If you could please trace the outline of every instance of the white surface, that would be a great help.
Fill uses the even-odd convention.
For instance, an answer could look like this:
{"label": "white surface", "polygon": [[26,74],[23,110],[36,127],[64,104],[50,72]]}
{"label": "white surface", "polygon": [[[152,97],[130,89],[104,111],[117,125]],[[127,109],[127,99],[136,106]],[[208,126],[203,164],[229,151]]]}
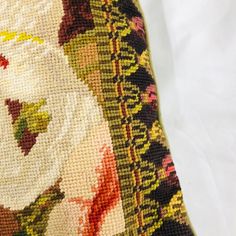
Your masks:
{"label": "white surface", "polygon": [[173,156],[184,193],[185,200],[192,223],[198,236],[236,236],[236,230],[236,175],[236,49],[236,0],[140,0],[144,12],[149,34],[154,68],[158,77],[157,81],[161,100],[161,107],[163,120],[171,146]]}

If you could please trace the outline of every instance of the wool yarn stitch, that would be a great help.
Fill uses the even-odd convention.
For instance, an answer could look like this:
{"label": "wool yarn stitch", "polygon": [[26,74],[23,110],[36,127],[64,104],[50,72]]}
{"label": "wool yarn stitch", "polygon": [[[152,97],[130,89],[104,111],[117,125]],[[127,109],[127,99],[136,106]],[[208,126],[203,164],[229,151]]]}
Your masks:
{"label": "wool yarn stitch", "polygon": [[160,117],[159,101],[151,63],[144,21],[139,4],[137,0],[1,0],[0,12],[0,143],[1,147],[0,158],[0,236],[110,236],[114,235],[169,236],[194,236],[186,210],[178,178],[176,174],[169,147]]}

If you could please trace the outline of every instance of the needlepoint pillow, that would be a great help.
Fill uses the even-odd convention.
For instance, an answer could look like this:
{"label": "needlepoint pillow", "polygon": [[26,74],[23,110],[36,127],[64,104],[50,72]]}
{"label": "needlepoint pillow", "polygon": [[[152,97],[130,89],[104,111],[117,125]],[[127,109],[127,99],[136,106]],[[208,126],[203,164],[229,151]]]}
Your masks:
{"label": "needlepoint pillow", "polygon": [[127,235],[158,236],[194,236],[184,205],[182,193],[160,117],[159,103],[153,71],[151,66],[146,33],[140,7],[137,0],[2,0],[0,7],[0,142],[1,147],[0,158],[0,236],[7,236],[97,236]]}

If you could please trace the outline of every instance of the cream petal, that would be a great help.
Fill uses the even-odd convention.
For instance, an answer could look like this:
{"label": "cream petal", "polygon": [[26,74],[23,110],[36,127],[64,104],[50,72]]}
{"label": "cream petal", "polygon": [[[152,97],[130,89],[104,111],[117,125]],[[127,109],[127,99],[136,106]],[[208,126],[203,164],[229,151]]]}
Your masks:
{"label": "cream petal", "polygon": [[58,45],[58,32],[63,14],[64,16],[62,1],[54,0],[1,0],[0,15],[0,19],[1,23],[0,27],[0,31],[4,31],[9,30],[15,32],[23,32],[27,31],[27,34],[31,34],[35,36],[39,37],[55,45]]}
{"label": "cream petal", "polygon": [[81,197],[84,199],[92,199],[95,194],[94,188],[98,187],[97,186],[97,182],[98,176],[97,169],[101,166],[101,162],[103,157],[101,150],[105,145],[112,147],[110,134],[108,124],[108,122],[104,121],[102,123],[93,127],[87,131],[87,135],[79,145],[73,151],[70,157],[65,162],[61,174],[62,181],[60,185],[61,189],[65,194],[66,198],[70,199],[71,198]]}
{"label": "cream petal", "polygon": [[81,231],[86,217],[87,209],[80,205],[75,203],[70,203],[66,201],[64,201],[60,204],[56,205],[50,214],[45,235],[46,236],[63,236],[67,235],[74,236],[83,235],[78,233],[81,227]]}
{"label": "cream petal", "polygon": [[[0,50],[9,60],[9,67],[5,70],[0,69],[0,146],[2,150],[0,154],[0,204],[15,210],[21,209],[33,202],[37,196],[50,186],[59,178],[61,166],[66,159],[70,157],[72,151],[79,143],[83,139],[90,127],[101,122],[102,118],[102,113],[101,109],[98,105],[96,99],[84,83],[77,79],[69,65],[67,60],[62,51],[47,44],[30,44],[19,42],[7,42],[0,45]],[[41,108],[53,116],[46,133],[39,134],[37,141],[28,155],[24,156],[14,137],[11,118],[4,103],[6,98],[17,99],[22,102],[37,102],[42,98],[46,99],[47,104]]]}

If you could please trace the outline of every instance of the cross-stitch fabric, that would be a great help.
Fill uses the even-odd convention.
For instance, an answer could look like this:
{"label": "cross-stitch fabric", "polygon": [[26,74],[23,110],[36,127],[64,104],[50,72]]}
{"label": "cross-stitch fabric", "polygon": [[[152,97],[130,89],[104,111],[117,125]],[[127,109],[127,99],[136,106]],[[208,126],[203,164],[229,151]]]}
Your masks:
{"label": "cross-stitch fabric", "polygon": [[77,235],[88,236],[133,235],[150,236],[194,236],[184,205],[182,193],[160,117],[158,97],[151,64],[144,22],[139,4],[136,0],[2,0],[0,7],[0,141],[1,148],[0,157],[0,236],[73,236]]}

